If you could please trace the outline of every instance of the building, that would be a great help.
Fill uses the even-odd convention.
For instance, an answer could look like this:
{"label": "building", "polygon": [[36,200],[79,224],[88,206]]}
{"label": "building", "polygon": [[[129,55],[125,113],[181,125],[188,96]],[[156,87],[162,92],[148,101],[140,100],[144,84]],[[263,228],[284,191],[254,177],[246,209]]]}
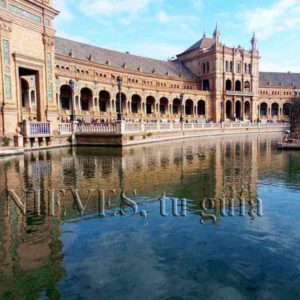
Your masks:
{"label": "building", "polygon": [[[123,113],[126,119],[131,121],[150,120],[178,121],[182,117],[187,121],[199,121],[210,120],[216,122],[239,119],[252,121],[263,120],[287,120],[290,113],[290,104],[293,98],[300,95],[300,74],[282,73],[259,73],[259,54],[255,35],[251,41],[251,47],[249,51],[241,47],[230,48],[220,42],[220,31],[216,28],[211,39],[205,35],[191,47],[171,61],[162,61],[109,50],[80,43],[55,36],[53,21],[59,12],[53,8],[51,0],[0,0],[1,73],[0,98],[1,111],[0,116],[0,136],[13,136],[22,130],[24,121],[52,122],[53,134],[58,131],[58,124],[70,120],[74,112],[77,119],[84,119],[88,122],[93,119],[104,120],[116,120],[119,107],[118,102],[121,97]],[[121,75],[124,81],[120,98],[116,78]],[[69,85],[71,79],[75,82],[74,91]]]}

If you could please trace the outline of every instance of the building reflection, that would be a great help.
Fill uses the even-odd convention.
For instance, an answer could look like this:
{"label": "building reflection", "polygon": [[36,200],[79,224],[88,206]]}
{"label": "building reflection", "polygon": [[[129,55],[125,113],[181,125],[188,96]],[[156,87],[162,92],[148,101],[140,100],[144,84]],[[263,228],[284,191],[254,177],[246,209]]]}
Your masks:
{"label": "building reflection", "polygon": [[[46,191],[52,189],[79,189],[85,191],[96,188],[130,191],[137,190],[139,196],[158,196],[164,193],[171,197],[192,199],[195,212],[199,209],[198,204],[201,199],[212,198],[216,199],[243,198],[248,200],[257,198],[257,185],[263,174],[273,175],[286,174],[286,168],[299,163],[299,159],[285,153],[279,153],[271,149],[278,138],[262,136],[236,136],[238,137],[207,138],[198,140],[180,141],[122,149],[114,148],[87,148],[61,149],[28,153],[23,157],[18,157],[0,162],[1,183],[0,188],[0,274],[0,297],[15,297],[28,295],[32,298],[38,297],[42,292],[55,295],[59,293],[56,289],[57,284],[64,276],[62,242],[61,244],[62,224],[67,219],[78,217],[70,192],[63,199],[63,206],[56,208],[59,213],[54,216],[49,216],[49,200],[48,193],[41,193],[39,206],[36,199],[28,202],[28,211],[25,217],[14,204],[10,202],[7,210],[7,190],[14,189],[19,191],[23,188]],[[88,207],[91,212],[98,207],[96,202],[91,202]],[[288,172],[290,177],[279,178],[286,182],[293,181],[293,174]],[[83,192],[85,198],[87,193]]]}

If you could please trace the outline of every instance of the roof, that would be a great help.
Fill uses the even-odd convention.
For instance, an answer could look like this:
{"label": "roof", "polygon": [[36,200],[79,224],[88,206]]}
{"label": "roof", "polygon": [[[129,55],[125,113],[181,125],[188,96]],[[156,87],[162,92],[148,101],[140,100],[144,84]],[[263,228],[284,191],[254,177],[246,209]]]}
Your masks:
{"label": "roof", "polygon": [[295,86],[300,86],[300,73],[294,73],[286,72],[288,73],[270,72],[260,72],[260,84],[259,82],[260,87],[267,86]]}
{"label": "roof", "polygon": [[194,50],[201,49],[208,49],[215,44],[212,38],[209,38],[204,35],[202,38],[193,45],[183,52],[184,53],[179,54],[179,56],[185,54]]}
{"label": "roof", "polygon": [[55,54],[61,56],[70,57],[70,52],[72,52],[72,57],[79,60],[101,64],[107,64],[108,60],[110,66],[122,69],[124,69],[124,63],[127,70],[135,71],[140,70],[145,73],[153,73],[157,75],[177,77],[181,76],[185,78],[192,79],[196,76],[188,69],[178,61],[168,61],[158,60],[120,52],[85,44],[56,36],[55,41]]}

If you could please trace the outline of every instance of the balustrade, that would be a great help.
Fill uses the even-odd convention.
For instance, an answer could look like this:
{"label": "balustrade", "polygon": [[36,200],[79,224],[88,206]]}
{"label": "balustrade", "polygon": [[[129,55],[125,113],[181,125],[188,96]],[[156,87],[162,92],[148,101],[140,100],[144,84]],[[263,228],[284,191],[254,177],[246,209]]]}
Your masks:
{"label": "balustrade", "polygon": [[49,122],[34,122],[24,121],[23,124],[22,128],[22,132],[23,136],[28,138],[35,137],[47,137],[51,136],[51,123]]}

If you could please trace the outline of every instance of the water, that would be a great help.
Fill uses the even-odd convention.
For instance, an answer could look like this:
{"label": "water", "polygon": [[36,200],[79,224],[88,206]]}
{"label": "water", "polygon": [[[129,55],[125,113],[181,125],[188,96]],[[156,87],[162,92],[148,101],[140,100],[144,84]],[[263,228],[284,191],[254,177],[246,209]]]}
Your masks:
{"label": "water", "polygon": [[[278,135],[270,136],[261,136],[213,138],[165,143],[121,149],[93,148],[62,149],[30,153],[23,157],[0,160],[0,299],[144,299],[300,299],[300,152],[278,152],[274,147],[278,139]],[[111,203],[106,205],[106,217],[100,216],[98,197],[94,191],[86,204],[88,189],[116,189],[117,197],[111,197]],[[130,197],[136,188],[139,213],[133,216],[131,207],[123,207],[126,215],[120,215],[119,194],[122,189]],[[25,216],[10,197],[7,203],[7,190],[14,189],[19,196],[24,188],[28,189],[27,211]],[[187,198],[187,215],[176,217],[172,215],[171,198]],[[53,210],[46,190],[66,188],[65,196],[56,197]],[[165,192],[168,217],[160,216],[160,198]],[[80,189],[81,203],[85,210],[80,209],[80,202],[74,202],[70,189]],[[202,205],[205,198],[215,198],[215,205],[204,211]],[[40,207],[37,197],[33,199],[32,190],[41,189]],[[245,216],[240,216],[240,199],[245,199]],[[258,205],[257,198],[261,198],[263,215],[258,216]],[[225,199],[223,207],[227,216],[220,215],[220,199]],[[200,212],[208,212],[216,218],[203,218]],[[229,210],[233,202],[235,211]]]}

